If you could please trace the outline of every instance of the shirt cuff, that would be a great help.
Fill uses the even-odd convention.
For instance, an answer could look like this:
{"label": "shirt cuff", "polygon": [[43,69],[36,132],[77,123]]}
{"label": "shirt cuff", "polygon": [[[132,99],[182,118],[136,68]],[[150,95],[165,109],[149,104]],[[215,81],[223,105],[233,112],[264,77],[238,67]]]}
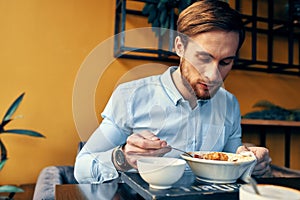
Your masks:
{"label": "shirt cuff", "polygon": [[74,170],[74,174],[77,181],[82,184],[101,183],[115,179],[119,177],[119,175],[113,164],[111,160],[111,156],[113,149],[110,150],[105,152],[97,153],[87,153],[77,158]]}
{"label": "shirt cuff", "polygon": [[91,183],[101,183],[115,179],[119,177],[119,175],[115,167],[112,162],[111,157],[113,149],[110,150],[105,152],[103,152],[94,154],[95,157],[92,162],[91,171],[91,175],[93,179],[93,182]]}

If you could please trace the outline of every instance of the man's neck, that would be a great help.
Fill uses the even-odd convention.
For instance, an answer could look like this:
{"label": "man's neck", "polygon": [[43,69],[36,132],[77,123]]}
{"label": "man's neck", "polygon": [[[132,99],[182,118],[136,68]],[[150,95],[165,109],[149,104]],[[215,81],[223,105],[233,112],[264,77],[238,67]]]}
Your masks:
{"label": "man's neck", "polygon": [[182,76],[180,71],[180,67],[178,67],[178,69],[172,73],[172,78],[175,85],[177,89],[183,97],[183,98],[189,102],[191,108],[194,109],[197,105],[197,99],[192,88],[190,86]]}

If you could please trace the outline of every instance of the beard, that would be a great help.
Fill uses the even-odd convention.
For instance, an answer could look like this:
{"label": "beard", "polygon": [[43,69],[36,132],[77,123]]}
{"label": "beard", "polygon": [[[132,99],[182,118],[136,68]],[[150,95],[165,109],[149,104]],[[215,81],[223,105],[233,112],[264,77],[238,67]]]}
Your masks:
{"label": "beard", "polygon": [[193,65],[183,58],[180,64],[180,69],[183,85],[184,83],[185,88],[199,100],[205,100],[210,99],[214,96],[221,86],[223,82],[223,81],[220,77],[220,80],[215,81],[211,81],[197,70]]}

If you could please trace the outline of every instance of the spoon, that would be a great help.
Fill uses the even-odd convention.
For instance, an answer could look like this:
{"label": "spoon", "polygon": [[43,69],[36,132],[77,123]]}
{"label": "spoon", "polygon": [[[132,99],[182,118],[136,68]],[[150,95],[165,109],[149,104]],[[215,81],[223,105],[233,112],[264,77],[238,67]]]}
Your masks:
{"label": "spoon", "polygon": [[257,195],[261,195],[258,189],[256,180],[251,177],[252,176],[248,176],[245,178],[245,182],[250,183],[252,187]]}
{"label": "spoon", "polygon": [[170,148],[178,151],[183,153],[188,156],[193,158],[194,156],[192,154],[180,149],[173,147],[169,145],[169,146],[166,147],[169,148]]}

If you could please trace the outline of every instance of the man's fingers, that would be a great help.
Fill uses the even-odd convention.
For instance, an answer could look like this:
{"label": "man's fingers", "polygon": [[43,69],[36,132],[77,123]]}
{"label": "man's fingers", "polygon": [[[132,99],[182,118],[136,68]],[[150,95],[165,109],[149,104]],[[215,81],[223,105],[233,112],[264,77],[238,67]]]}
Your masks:
{"label": "man's fingers", "polygon": [[258,167],[256,166],[253,171],[252,175],[257,176],[262,176],[266,174],[271,172],[271,170],[270,165],[268,165],[264,167]]}
{"label": "man's fingers", "polygon": [[167,146],[167,145],[166,141],[161,140],[153,134],[149,132],[143,132],[143,134],[134,134],[130,135],[127,139],[127,144],[138,147],[138,148],[147,149],[158,149]]}
{"label": "man's fingers", "polygon": [[257,170],[261,170],[267,167],[268,167],[269,163],[267,162],[259,162],[261,163],[257,163],[254,169]]}
{"label": "man's fingers", "polygon": [[160,140],[160,138],[156,136],[156,135],[149,131],[146,130],[139,133],[139,135],[140,135],[146,139],[153,140]]}
{"label": "man's fingers", "polygon": [[236,152],[237,154],[244,151],[250,151],[248,150],[250,149],[245,146],[242,146],[238,147],[238,148]]}
{"label": "man's fingers", "polygon": [[143,131],[140,133],[134,133],[130,135],[127,139],[126,144],[123,150],[126,156],[126,158],[131,165],[136,168],[136,161],[139,157],[144,156],[162,156],[166,153],[170,151],[170,148],[164,148],[167,147],[167,142],[159,139],[155,134],[154,134],[148,131]]}
{"label": "man's fingers", "polygon": [[241,146],[237,149],[236,153],[239,153],[243,151],[249,151],[253,152],[257,159],[257,163],[253,170],[252,174],[256,176],[262,176],[271,171],[270,164],[272,160],[269,155],[269,151],[267,148],[263,147],[247,147]]}

